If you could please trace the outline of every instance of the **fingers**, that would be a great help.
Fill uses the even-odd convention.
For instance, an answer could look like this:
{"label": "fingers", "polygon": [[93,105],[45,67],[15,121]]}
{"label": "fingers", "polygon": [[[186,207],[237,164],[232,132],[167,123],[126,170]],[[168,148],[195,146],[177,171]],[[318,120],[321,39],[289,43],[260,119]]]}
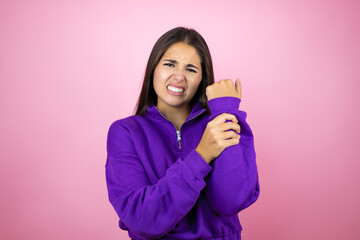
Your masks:
{"label": "fingers", "polygon": [[226,140],[226,147],[234,146],[235,145],[239,144],[240,138],[234,138],[232,139]]}
{"label": "fingers", "polygon": [[241,130],[240,126],[237,119],[235,115],[226,113],[223,113],[216,117],[211,121],[209,122],[197,147],[196,150],[203,158],[206,162],[210,163],[214,159],[219,156],[224,149],[230,146],[237,145],[239,142],[240,136],[239,134]]}
{"label": "fingers", "polygon": [[211,122],[214,122],[216,124],[220,124],[226,122],[227,120],[231,121],[235,123],[238,123],[238,121],[234,114],[222,113],[224,114],[221,114],[214,118]]}
{"label": "fingers", "polygon": [[233,131],[227,131],[222,133],[222,137],[224,140],[233,139],[240,139],[240,135],[239,135]]}
{"label": "fingers", "polygon": [[223,123],[219,125],[219,131],[225,132],[226,131],[233,130],[237,133],[239,134],[241,129],[239,124],[232,122],[225,122],[227,123]]}
{"label": "fingers", "polygon": [[219,145],[221,146],[222,151],[228,147],[239,144],[240,138],[241,137],[233,132],[227,132],[225,133],[224,134],[224,135],[232,133],[233,134],[234,134],[233,136],[225,139],[220,142],[219,141]]}
{"label": "fingers", "polygon": [[[222,132],[226,131],[233,130],[239,134],[241,129],[237,119],[234,114],[223,113],[213,119],[210,123],[212,126],[217,128],[217,131]],[[227,121],[231,121],[232,122],[227,122]]]}
{"label": "fingers", "polygon": [[238,139],[236,138],[232,139],[226,140],[226,148],[231,146],[239,144],[239,137]]}
{"label": "fingers", "polygon": [[239,98],[241,99],[242,89],[240,79],[237,79],[235,83],[235,88]]}

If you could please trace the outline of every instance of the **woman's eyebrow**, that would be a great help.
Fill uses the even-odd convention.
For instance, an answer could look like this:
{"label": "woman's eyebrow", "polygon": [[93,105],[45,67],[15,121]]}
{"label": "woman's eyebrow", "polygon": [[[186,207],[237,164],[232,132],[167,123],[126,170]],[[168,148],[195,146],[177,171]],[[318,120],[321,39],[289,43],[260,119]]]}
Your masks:
{"label": "woman's eyebrow", "polygon": [[[167,61],[171,63],[175,64],[179,63],[175,60],[171,59],[164,59],[164,61]],[[198,69],[199,68],[192,64],[188,64],[185,66],[190,67]]]}
{"label": "woman's eyebrow", "polygon": [[172,59],[164,59],[164,61],[167,61],[173,63],[177,63],[177,61]]}
{"label": "woman's eyebrow", "polygon": [[198,67],[194,66],[196,65],[190,64],[185,65],[188,67],[192,67],[198,69]]}

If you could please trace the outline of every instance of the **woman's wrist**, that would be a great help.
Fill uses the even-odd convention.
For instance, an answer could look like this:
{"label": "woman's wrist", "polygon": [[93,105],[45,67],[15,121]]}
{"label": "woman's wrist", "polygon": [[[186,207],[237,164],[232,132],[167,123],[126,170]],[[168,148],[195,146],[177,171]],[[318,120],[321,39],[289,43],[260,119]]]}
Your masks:
{"label": "woman's wrist", "polygon": [[199,146],[195,149],[196,151],[197,152],[198,152],[201,157],[209,164],[212,160],[212,158],[208,156],[207,157],[207,153],[206,155],[204,150],[203,152],[202,150]]}

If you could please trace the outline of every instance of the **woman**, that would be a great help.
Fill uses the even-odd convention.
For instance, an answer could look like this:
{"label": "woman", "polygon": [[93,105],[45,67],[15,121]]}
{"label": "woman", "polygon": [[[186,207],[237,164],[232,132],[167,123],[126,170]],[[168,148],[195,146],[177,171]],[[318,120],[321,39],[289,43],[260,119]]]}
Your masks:
{"label": "woman", "polygon": [[107,146],[106,178],[110,201],[120,218],[119,225],[121,229],[126,230],[132,239],[240,239],[241,227],[238,217],[239,212],[256,201],[259,195],[259,187],[252,131],[245,121],[246,113],[238,110],[241,96],[241,86],[238,79],[235,84],[230,80],[224,80],[214,83],[213,70],[211,56],[205,41],[195,30],[180,27],[168,31],[156,42],[149,58],[140,95],[137,106],[136,115],[116,121],[109,127]]}

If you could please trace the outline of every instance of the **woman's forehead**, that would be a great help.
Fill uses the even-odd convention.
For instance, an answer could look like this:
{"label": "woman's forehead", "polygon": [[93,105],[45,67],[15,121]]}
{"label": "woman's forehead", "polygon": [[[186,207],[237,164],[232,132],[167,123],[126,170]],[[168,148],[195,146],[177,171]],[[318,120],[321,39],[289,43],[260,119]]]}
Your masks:
{"label": "woman's forehead", "polygon": [[170,46],[164,54],[162,58],[162,60],[168,59],[175,60],[179,62],[190,63],[200,65],[201,61],[200,57],[196,49],[192,46],[182,42],[178,42]]}

